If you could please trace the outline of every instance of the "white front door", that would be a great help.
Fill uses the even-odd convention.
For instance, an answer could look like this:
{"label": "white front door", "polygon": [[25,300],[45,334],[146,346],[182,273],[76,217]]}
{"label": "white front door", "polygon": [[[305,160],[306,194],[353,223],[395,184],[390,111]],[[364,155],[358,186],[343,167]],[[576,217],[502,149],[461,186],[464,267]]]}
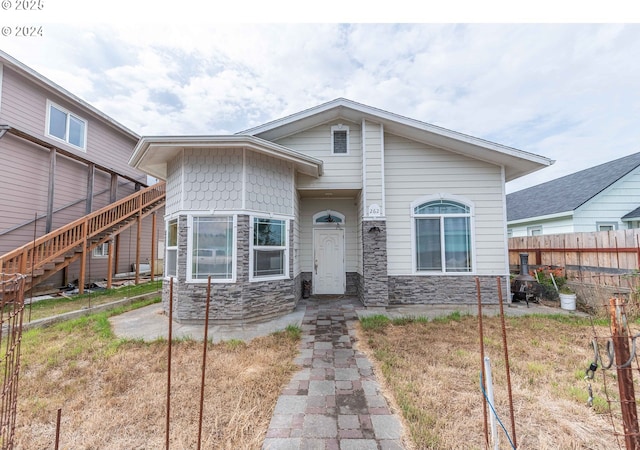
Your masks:
{"label": "white front door", "polygon": [[345,290],[344,249],[344,229],[314,229],[314,261],[312,285],[314,294],[344,294]]}

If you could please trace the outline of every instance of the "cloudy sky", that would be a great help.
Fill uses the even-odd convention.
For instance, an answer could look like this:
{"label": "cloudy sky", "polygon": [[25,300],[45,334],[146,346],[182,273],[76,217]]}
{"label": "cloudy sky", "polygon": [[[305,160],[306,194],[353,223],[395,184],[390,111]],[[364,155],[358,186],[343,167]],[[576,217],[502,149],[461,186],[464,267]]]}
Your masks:
{"label": "cloudy sky", "polygon": [[[279,19],[282,10],[260,10],[267,2],[256,3],[262,7],[249,8],[249,2],[236,6],[243,12],[206,10],[186,12],[195,2],[184,1],[172,8],[170,2],[137,2],[136,10],[127,9],[125,2],[104,2],[121,8],[81,10],[91,3],[71,0],[44,1],[41,11],[15,11],[16,0],[0,0],[5,11],[0,11],[0,25],[9,26],[10,36],[0,36],[0,48],[141,135],[212,134],[233,133],[340,97],[554,159],[555,165],[508,184],[509,192],[640,151],[640,25],[615,16],[595,20],[587,10],[570,23],[562,15],[533,24],[517,15],[502,15],[498,22],[482,16],[476,21],[451,10],[426,23],[410,24],[406,20],[421,21],[419,16],[403,17],[411,9],[403,8],[397,18],[382,7],[367,21],[358,20],[356,10],[346,10],[337,2],[318,7],[312,23],[303,16]],[[20,37],[13,35],[16,25],[42,26],[42,36]],[[221,20],[236,14],[247,22]],[[403,6],[403,0],[392,4]]]}

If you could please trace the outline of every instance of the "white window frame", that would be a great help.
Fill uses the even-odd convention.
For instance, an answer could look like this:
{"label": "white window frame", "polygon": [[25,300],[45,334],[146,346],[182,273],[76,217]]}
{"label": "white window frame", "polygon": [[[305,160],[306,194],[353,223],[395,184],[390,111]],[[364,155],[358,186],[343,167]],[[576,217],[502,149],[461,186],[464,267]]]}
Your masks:
{"label": "white window frame", "polygon": [[[249,281],[252,282],[290,279],[289,272],[289,263],[290,247],[289,243],[290,233],[290,221],[288,217],[272,215],[251,215],[250,219],[249,242],[250,240],[249,257]],[[254,243],[254,225],[256,219],[265,219],[276,220],[284,222],[285,233],[284,246],[256,246]],[[254,276],[254,250],[284,250],[283,257],[283,274],[263,276]]]}
{"label": "white window frame", "polygon": [[[527,229],[527,236],[538,236],[543,234],[543,229],[542,225],[538,225],[534,226],[528,226]],[[536,233],[538,234],[533,234]]]}
{"label": "white window frame", "polygon": [[[178,218],[173,218],[166,221],[166,236],[165,259],[164,269],[165,273],[165,278],[177,278],[178,254],[179,230],[179,222]],[[171,241],[170,237],[171,227],[174,222],[176,226],[176,241],[175,245],[171,245]],[[172,260],[169,256],[170,252],[175,253],[175,267],[173,267],[173,273],[169,273],[169,262]]]}
{"label": "white window frame", "polygon": [[99,245],[93,249],[92,256],[94,258],[107,258],[108,256],[109,245],[109,241]]}
{"label": "white window frame", "polygon": [[[47,99],[46,108],[46,135],[58,141],[63,142],[73,147],[86,152],[86,148],[88,128],[88,121],[73,113],[67,109]],[[61,112],[66,114],[66,118],[65,137],[63,138],[51,134],[51,108],[55,108]],[[83,124],[83,133],[81,147],[69,141],[69,136],[70,118],[72,117]]]}
{"label": "white window frame", "polygon": [[233,234],[232,243],[232,266],[230,278],[211,278],[211,283],[235,283],[237,278],[237,254],[238,250],[237,241],[237,215],[223,212],[219,213],[203,212],[201,213],[195,213],[187,215],[187,226],[189,231],[187,238],[187,252],[186,275],[186,282],[195,284],[202,283],[208,283],[208,279],[203,279],[193,278],[192,268],[193,266],[193,231],[194,227],[193,222],[195,217],[202,218],[200,217],[225,218],[231,218]]}
{"label": "white window frame", "polygon": [[[616,222],[596,222],[596,227],[597,231],[613,231],[618,230],[618,223]],[[611,227],[611,230],[602,230],[602,227]]]}
{"label": "white window frame", "polygon": [[[349,155],[350,151],[350,147],[349,143],[350,139],[349,127],[343,124],[339,124],[331,127],[331,151],[332,155],[337,156]],[[342,153],[336,153],[335,148],[335,131],[346,132],[346,152]]]}
{"label": "white window frame", "polygon": [[[466,276],[476,274],[475,223],[475,206],[473,202],[463,197],[452,194],[438,194],[422,197],[411,203],[410,218],[411,216],[411,247],[412,269],[413,275],[423,275]],[[469,217],[470,248],[471,266],[468,271],[446,271],[446,266],[444,232],[441,236],[441,270],[435,271],[418,270],[417,263],[416,219],[423,218],[440,218],[440,226],[443,227],[444,217]],[[440,200],[449,201],[461,204],[469,208],[469,212],[465,214],[416,214],[414,209],[422,204]]]}

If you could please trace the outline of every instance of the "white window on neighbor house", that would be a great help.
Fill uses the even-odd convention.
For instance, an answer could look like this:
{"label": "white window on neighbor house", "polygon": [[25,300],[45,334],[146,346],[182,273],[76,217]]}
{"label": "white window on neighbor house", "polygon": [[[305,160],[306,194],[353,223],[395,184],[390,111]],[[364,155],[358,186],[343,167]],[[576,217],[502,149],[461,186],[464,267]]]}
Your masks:
{"label": "white window on neighbor house", "polygon": [[251,280],[274,279],[280,279],[287,278],[289,269],[288,220],[259,217],[253,217],[252,220],[251,235],[252,235],[250,252]]}
{"label": "white window on neighbor house", "polygon": [[177,262],[178,240],[178,219],[168,220],[167,226],[166,249],[165,272],[165,276],[170,277],[175,277],[177,274]]}
{"label": "white window on neighbor house", "polygon": [[332,154],[340,155],[341,154],[349,154],[349,127],[341,124],[331,127],[332,139]]}
{"label": "white window on neighbor house", "polygon": [[597,231],[610,231],[617,230],[619,225],[615,222],[598,222],[596,223]]}
{"label": "white window on neighbor house", "polygon": [[535,236],[542,235],[542,226],[529,226],[531,227],[527,227],[527,235],[530,236]]}
{"label": "white window on neighbor house", "polygon": [[412,228],[415,257],[414,263],[416,272],[440,272],[444,273],[467,272],[472,272],[473,268],[472,231],[472,206],[457,200],[439,198],[434,200],[419,201],[412,203],[412,210],[413,224]]}
{"label": "white window on neighbor house", "polygon": [[46,134],[60,140],[72,145],[86,152],[86,141],[87,121],[74,114],[62,107],[50,101],[47,101],[47,127]]}
{"label": "white window on neighbor house", "polygon": [[108,257],[109,243],[107,242],[100,245],[95,248],[94,249],[92,254],[94,258],[104,258]]}
{"label": "white window on neighbor house", "polygon": [[187,281],[206,281],[211,277],[212,282],[235,282],[235,235],[234,230],[236,226],[235,216],[189,216],[190,237],[188,243],[188,262]]}

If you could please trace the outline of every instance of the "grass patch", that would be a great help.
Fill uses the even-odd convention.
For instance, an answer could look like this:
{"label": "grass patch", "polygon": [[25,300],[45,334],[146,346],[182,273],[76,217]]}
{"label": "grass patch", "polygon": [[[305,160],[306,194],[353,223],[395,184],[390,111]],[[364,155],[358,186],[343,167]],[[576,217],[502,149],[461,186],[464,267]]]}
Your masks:
{"label": "grass patch", "polygon": [[378,330],[378,331],[383,329],[387,327],[390,323],[390,319],[386,316],[378,314],[360,318],[360,323],[363,329],[370,331]]}
{"label": "grass patch", "polygon": [[[118,288],[96,291],[88,294],[78,295],[41,300],[33,303],[25,305],[24,318],[25,322],[32,321],[100,305],[125,298],[130,298],[145,294],[156,292],[160,295],[162,284],[161,280],[154,281],[132,286],[123,286]],[[29,298],[24,298],[27,303]]]}
{"label": "grass patch", "polygon": [[[436,317],[432,320],[434,323],[441,324],[446,324],[452,322],[460,322],[463,316],[463,314],[459,311],[455,311],[445,316],[442,316]],[[464,316],[466,317],[470,316],[465,314]]]}
{"label": "grass patch", "polygon": [[285,328],[285,332],[291,339],[298,340],[300,339],[302,334],[302,330],[299,326],[291,324]]}

